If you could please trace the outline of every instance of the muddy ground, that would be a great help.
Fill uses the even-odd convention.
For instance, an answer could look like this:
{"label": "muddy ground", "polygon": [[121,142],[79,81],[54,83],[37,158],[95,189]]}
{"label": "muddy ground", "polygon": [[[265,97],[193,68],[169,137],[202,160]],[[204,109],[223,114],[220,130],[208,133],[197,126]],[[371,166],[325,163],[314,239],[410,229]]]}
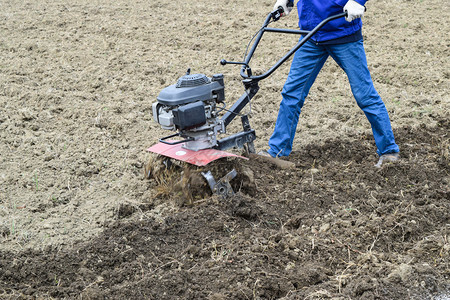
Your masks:
{"label": "muddy ground", "polygon": [[[0,272],[0,298],[157,299],[442,299],[450,298],[449,233],[449,44],[449,5],[444,1],[368,1],[364,33],[366,50],[373,80],[389,111],[403,160],[376,170],[377,156],[368,122],[354,102],[344,73],[330,59],[315,83],[303,110],[293,151],[288,160],[295,163],[295,169],[283,170],[260,160],[240,161],[241,166],[253,172],[255,186],[243,186],[235,196],[225,201],[217,197],[205,196],[188,206],[142,174],[149,155],[145,150],[166,134],[151,118],[151,105],[161,89],[173,83],[190,67],[194,73],[224,73],[228,106],[243,93],[237,66],[219,66],[220,59],[241,60],[250,37],[256,32],[273,5],[272,1],[222,1],[220,6],[201,0],[193,2],[153,1],[38,1],[3,1],[0,5]],[[288,71],[288,63],[260,84],[261,90],[252,103],[250,120],[257,133],[256,149],[264,148],[272,131],[280,99],[279,94]],[[297,41],[295,36],[266,35],[255,57],[253,71],[263,72]],[[272,26],[296,28],[296,13]],[[231,125],[231,131],[241,128],[239,123]]]}

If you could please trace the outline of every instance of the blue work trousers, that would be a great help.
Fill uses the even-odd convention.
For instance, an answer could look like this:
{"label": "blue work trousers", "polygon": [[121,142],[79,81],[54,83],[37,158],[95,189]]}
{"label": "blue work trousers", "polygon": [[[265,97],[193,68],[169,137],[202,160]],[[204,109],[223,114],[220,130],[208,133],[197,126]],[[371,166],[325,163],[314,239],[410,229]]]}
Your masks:
{"label": "blue work trousers", "polygon": [[388,153],[399,152],[399,148],[395,142],[388,113],[384,103],[375,89],[368,69],[367,62],[362,40],[348,43],[331,45],[319,45],[310,40],[295,52],[288,77],[282,91],[282,99],[274,131],[269,141],[269,153],[274,157],[288,156],[291,152],[301,109],[312,85],[327,59],[330,55],[344,71],[348,77],[352,92],[359,107],[363,110],[371,125],[379,156]]}

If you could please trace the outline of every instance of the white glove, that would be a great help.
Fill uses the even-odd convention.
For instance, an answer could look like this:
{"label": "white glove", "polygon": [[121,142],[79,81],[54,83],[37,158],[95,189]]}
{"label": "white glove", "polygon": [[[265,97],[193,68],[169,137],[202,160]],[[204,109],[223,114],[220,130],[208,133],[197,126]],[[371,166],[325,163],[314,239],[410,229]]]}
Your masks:
{"label": "white glove", "polygon": [[354,20],[355,19],[364,17],[363,16],[365,11],[365,7],[357,2],[353,0],[349,0],[344,7],[343,11],[348,13],[347,14],[346,21],[350,22]]}
{"label": "white glove", "polygon": [[277,0],[277,1],[274,6],[273,10],[277,10],[280,6],[283,8],[284,12],[282,15],[283,16],[288,16],[292,9],[292,6],[288,6],[289,0]]}

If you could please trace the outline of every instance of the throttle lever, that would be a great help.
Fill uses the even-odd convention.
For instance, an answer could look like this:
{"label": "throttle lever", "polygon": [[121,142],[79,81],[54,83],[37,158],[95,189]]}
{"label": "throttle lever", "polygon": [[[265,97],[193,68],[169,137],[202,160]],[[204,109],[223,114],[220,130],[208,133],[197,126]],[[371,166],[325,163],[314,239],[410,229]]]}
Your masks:
{"label": "throttle lever", "polygon": [[284,12],[284,9],[280,6],[279,5],[278,9],[275,10],[271,12],[271,15],[274,22],[278,21],[282,16]]}
{"label": "throttle lever", "polygon": [[[282,6],[279,6],[278,9],[274,10],[271,14],[274,22],[279,20],[281,17],[285,15],[285,14],[284,10]],[[294,5],[294,2],[292,1],[288,1],[287,6],[291,10]]]}

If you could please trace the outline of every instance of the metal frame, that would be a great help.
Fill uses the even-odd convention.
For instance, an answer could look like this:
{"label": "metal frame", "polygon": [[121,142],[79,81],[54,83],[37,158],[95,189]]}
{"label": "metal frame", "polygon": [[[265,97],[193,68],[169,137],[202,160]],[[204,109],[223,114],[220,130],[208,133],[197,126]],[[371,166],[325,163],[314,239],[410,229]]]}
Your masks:
{"label": "metal frame", "polygon": [[[298,30],[283,29],[273,28],[267,28],[272,18],[272,12],[268,15],[259,33],[256,38],[254,43],[243,63],[244,66],[241,69],[240,75],[244,78],[258,81],[266,78],[269,76],[279,67],[287,60],[317,32],[326,24],[331,21],[345,16],[348,14],[345,12],[329,17],[318,24],[315,28],[310,31]],[[303,39],[296,44],[292,49],[267,71],[263,74],[258,76],[253,76],[249,70],[249,63],[263,35],[266,31],[271,32],[305,35]],[[247,71],[247,74],[244,73]]]}
{"label": "metal frame", "polygon": [[[273,28],[267,27],[272,20],[277,21],[282,11],[276,10],[273,12],[269,13],[263,25],[259,31],[251,48],[248,54],[243,62],[238,62],[221,60],[221,65],[232,64],[242,65],[240,74],[243,79],[243,83],[245,88],[245,92],[224,115],[221,119],[226,127],[242,110],[251,100],[259,90],[259,81],[268,77],[285,62],[316,33],[326,24],[331,21],[345,16],[348,14],[345,12],[326,18],[310,31]],[[279,33],[304,35],[304,37],[286,54],[267,71],[260,75],[254,76],[249,65],[250,61],[254,54],[265,32],[270,32]],[[249,152],[254,153],[254,149],[253,142],[256,138],[255,131],[250,126],[247,115],[241,116],[244,131],[225,138],[218,141],[217,149],[224,150],[234,147],[242,148],[247,142]]]}

